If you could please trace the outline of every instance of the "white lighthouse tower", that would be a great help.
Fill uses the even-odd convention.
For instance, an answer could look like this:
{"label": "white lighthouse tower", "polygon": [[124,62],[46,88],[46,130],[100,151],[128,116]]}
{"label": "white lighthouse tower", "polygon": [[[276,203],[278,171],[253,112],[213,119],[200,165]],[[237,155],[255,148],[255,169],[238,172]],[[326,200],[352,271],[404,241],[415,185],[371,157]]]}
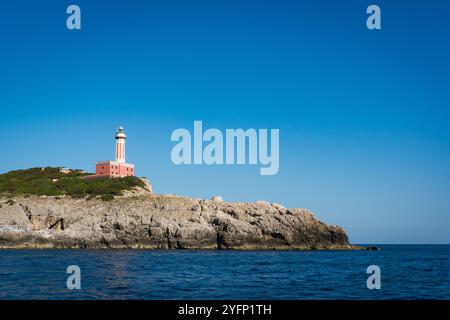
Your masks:
{"label": "white lighthouse tower", "polygon": [[115,158],[116,162],[121,163],[125,163],[125,145],[126,135],[122,126],[120,126],[117,130],[115,137],[116,141],[115,154]]}

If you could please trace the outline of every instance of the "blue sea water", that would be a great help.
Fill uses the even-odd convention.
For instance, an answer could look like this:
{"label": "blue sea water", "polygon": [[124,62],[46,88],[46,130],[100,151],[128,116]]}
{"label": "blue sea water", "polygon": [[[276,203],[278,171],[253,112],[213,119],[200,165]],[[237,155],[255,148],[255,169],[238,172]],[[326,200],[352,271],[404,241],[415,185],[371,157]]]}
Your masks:
{"label": "blue sea water", "polygon": [[[99,250],[0,250],[0,299],[450,299],[450,245],[382,245],[380,251],[166,251],[122,250],[107,251]],[[81,290],[69,290],[66,285],[67,275],[66,270],[69,265],[78,265],[81,270]],[[381,269],[381,290],[367,290],[367,268],[371,265],[378,265]]]}

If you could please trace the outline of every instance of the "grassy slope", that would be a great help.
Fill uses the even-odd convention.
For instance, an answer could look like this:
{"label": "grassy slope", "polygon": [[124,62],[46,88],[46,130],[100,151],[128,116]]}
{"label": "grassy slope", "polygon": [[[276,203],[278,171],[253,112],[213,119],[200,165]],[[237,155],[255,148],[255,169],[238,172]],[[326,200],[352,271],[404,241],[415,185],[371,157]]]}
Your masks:
{"label": "grassy slope", "polygon": [[[85,180],[81,178],[86,174],[79,170],[74,170],[67,174],[61,173],[59,168],[48,167],[46,168],[36,168],[12,171],[4,174],[0,174],[0,193],[12,197],[20,195],[45,195],[49,196],[68,195],[77,198],[100,196],[105,200],[110,200],[116,195],[122,195],[122,191],[126,190],[130,190],[135,187],[145,187],[144,183],[138,177],[129,177],[112,179],[94,180]],[[57,181],[52,180],[57,179]]]}

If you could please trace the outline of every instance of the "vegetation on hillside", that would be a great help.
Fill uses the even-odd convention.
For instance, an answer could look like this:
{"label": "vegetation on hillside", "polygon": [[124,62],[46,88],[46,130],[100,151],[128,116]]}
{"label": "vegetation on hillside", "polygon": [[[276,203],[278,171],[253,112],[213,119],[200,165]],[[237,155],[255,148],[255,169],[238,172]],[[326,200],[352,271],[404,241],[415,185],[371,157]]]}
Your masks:
{"label": "vegetation on hillside", "polygon": [[104,200],[110,200],[117,196],[122,195],[124,190],[130,190],[136,187],[145,187],[144,181],[136,177],[130,177],[107,179],[86,180],[82,177],[88,174],[80,170],[71,170],[67,173],[61,172],[61,168],[47,167],[45,168],[35,168],[23,170],[16,170],[4,174],[0,174],[0,193],[9,197],[21,195],[57,196],[66,195],[76,198],[83,198],[85,197],[92,198],[99,195]]}

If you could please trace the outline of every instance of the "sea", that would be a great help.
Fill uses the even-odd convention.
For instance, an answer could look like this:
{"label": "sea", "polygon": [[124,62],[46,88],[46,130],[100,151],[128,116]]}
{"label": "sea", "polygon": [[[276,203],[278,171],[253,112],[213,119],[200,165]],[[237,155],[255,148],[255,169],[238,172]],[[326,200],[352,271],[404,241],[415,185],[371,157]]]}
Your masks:
{"label": "sea", "polygon": [[[375,245],[381,249],[376,251],[203,251],[181,250],[177,251],[133,250],[0,250],[0,299],[92,299],[96,300],[111,299],[147,299],[151,300],[246,299],[271,300],[290,299],[450,299],[450,245]],[[379,266],[379,289],[368,289],[367,281],[372,274],[367,272],[369,266]],[[73,288],[75,283],[79,284],[79,289]]]}

